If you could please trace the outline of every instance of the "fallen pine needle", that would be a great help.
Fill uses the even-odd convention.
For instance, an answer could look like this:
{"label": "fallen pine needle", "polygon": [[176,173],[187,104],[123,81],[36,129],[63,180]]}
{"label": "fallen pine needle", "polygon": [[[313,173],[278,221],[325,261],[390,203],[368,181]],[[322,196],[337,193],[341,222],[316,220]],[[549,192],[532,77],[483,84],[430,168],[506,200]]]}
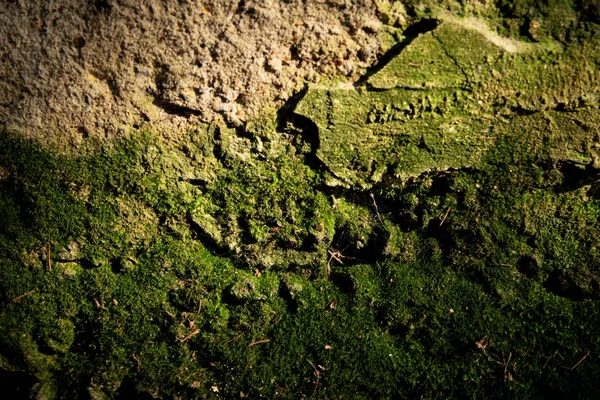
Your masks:
{"label": "fallen pine needle", "polygon": [[192,337],[200,333],[200,329],[196,329],[184,338],[179,341],[182,342],[182,343],[188,340]]}
{"label": "fallen pine needle", "polygon": [[588,351],[575,365],[572,366],[570,370],[573,370],[574,369],[580,364],[588,357],[589,353]]}
{"label": "fallen pine needle", "polygon": [[226,344],[239,340],[240,336],[239,335],[230,339],[226,342],[224,343]]}
{"label": "fallen pine needle", "polygon": [[316,392],[319,384],[320,377],[320,373],[313,363],[309,360],[307,358],[308,363],[311,365],[315,372],[314,374],[316,378],[314,391],[313,392],[313,397]]}
{"label": "fallen pine needle", "polygon": [[252,347],[252,346],[264,343],[266,343],[270,342],[270,339],[262,339],[264,340],[260,340],[252,342],[248,345],[248,347]]}
{"label": "fallen pine needle", "polygon": [[445,221],[449,214],[451,210],[451,207],[449,207],[443,217],[439,225],[441,227]]}
{"label": "fallen pine needle", "polygon": [[51,258],[51,254],[50,243],[48,243],[47,246],[47,262],[48,270],[51,271],[52,271]]}
{"label": "fallen pine needle", "polygon": [[510,353],[509,356],[508,360],[504,365],[504,379],[510,381],[512,381],[512,374],[508,371],[508,367],[511,359],[512,357],[512,353]]}
{"label": "fallen pine needle", "polygon": [[552,355],[548,357],[546,361],[542,367],[542,369],[544,369],[548,363],[549,361],[553,356]]}
{"label": "fallen pine needle", "polygon": [[141,362],[139,358],[134,354],[131,354],[130,356],[137,364],[137,371],[139,372],[141,368]]}
{"label": "fallen pine needle", "polygon": [[38,290],[36,289],[29,291],[14,298],[11,302],[16,302],[23,298],[32,294]]}
{"label": "fallen pine needle", "polygon": [[373,202],[374,208],[376,212],[377,217],[379,221],[379,222],[383,224],[383,222],[379,213],[378,207],[376,203],[374,194],[372,193],[370,193],[370,196]]}

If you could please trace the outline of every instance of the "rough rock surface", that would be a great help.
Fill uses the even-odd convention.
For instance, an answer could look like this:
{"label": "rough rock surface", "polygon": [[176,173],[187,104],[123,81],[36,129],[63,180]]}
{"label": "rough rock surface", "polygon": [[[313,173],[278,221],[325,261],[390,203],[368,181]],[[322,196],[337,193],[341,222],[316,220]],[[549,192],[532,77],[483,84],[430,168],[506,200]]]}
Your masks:
{"label": "rough rock surface", "polygon": [[[497,139],[507,135],[502,125],[518,116],[547,112],[547,118],[563,118],[556,111],[571,111],[571,117],[582,107],[597,107],[600,82],[596,65],[600,60],[592,49],[599,45],[597,40],[590,40],[585,47],[572,46],[564,51],[557,42],[549,41],[542,45],[503,38],[494,33],[483,20],[447,18],[440,17],[440,25],[414,39],[400,54],[361,84],[313,85],[295,109],[297,113],[312,120],[318,140],[316,155],[337,179],[331,180],[330,185],[358,185],[367,188],[384,180],[414,178],[426,172],[470,167],[474,166]],[[592,128],[587,128],[580,122],[579,134],[564,126],[559,130],[564,137],[559,146],[571,148],[575,162],[584,165],[598,158],[585,150],[585,143],[595,140],[593,132],[583,139],[581,131],[593,131],[597,123],[594,117],[579,115],[580,121],[587,121]],[[545,135],[556,126],[542,121],[533,131]]]}
{"label": "rough rock surface", "polygon": [[373,63],[380,49],[378,34],[382,24],[375,16],[377,9],[371,0],[349,1],[262,1],[213,0],[205,1],[103,0],[88,2],[62,0],[58,1],[10,1],[0,13],[0,68],[0,121],[9,129],[65,149],[75,148],[88,138],[109,139],[122,136],[128,129],[149,122],[167,135],[179,132],[183,123],[196,120],[207,122],[224,117],[228,123],[239,123],[255,116],[262,109],[282,104],[302,82],[316,79],[320,73],[355,77],[357,71]]}

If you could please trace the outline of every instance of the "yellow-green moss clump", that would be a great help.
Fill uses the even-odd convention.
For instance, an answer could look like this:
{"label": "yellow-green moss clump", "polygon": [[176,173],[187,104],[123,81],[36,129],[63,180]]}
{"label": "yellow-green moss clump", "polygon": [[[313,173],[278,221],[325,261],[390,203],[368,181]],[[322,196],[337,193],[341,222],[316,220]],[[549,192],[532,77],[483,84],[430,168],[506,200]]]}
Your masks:
{"label": "yellow-green moss clump", "polygon": [[[336,84],[311,88],[296,109],[297,113],[310,119],[318,130],[319,147],[315,153],[334,176],[330,185],[357,185],[365,189],[388,178],[404,180],[427,172],[470,167],[475,166],[498,137],[504,137],[503,126],[519,115],[544,112],[548,121],[552,120],[557,111],[572,110],[571,118],[581,121],[591,118],[590,125],[594,125],[598,117],[587,112],[574,117],[578,109],[585,105],[597,109],[600,84],[597,66],[600,43],[597,38],[583,45],[561,50],[559,44],[542,46],[505,39],[481,27],[484,22],[452,18],[435,29],[419,36],[400,54],[360,86]],[[580,147],[582,142],[595,140],[594,133],[585,132],[585,127],[562,129],[537,117],[540,122],[537,126],[528,121],[528,128],[547,139],[560,142],[559,147]],[[591,154],[582,149],[582,157],[590,159]],[[521,129],[513,124],[509,130]]]}
{"label": "yellow-green moss clump", "polygon": [[129,398],[140,395],[161,398],[531,398],[548,397],[593,398],[599,383],[600,325],[600,255],[597,238],[600,232],[600,112],[598,108],[598,32],[567,45],[549,40],[535,44],[493,36],[480,21],[440,17],[436,28],[413,39],[399,55],[359,84],[309,88],[292,113],[289,106],[241,127],[198,126],[186,143],[163,143],[158,135],[139,132],[107,149],[76,158],[62,157],[5,132],[0,137],[0,378],[13,392],[43,398]]}

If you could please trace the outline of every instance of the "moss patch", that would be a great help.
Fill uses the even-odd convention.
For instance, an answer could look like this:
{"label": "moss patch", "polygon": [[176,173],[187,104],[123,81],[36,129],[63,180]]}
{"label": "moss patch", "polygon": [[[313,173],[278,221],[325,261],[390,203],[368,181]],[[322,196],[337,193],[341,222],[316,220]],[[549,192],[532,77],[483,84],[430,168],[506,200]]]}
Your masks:
{"label": "moss patch", "polygon": [[[366,80],[365,87],[310,88],[293,115],[271,113],[243,127],[198,126],[186,143],[165,143],[153,134],[138,132],[110,148],[76,158],[56,155],[6,132],[0,136],[0,359],[2,377],[34,377],[31,395],[41,398],[114,398],[145,394],[166,398],[419,398],[592,397],[598,384],[600,263],[597,241],[600,206],[598,150],[600,146],[595,39],[575,43],[560,52],[543,47],[514,55],[490,43],[476,30],[448,21],[414,40],[403,54]],[[424,66],[419,45],[428,49],[435,62]],[[473,46],[466,53],[461,39]]]}

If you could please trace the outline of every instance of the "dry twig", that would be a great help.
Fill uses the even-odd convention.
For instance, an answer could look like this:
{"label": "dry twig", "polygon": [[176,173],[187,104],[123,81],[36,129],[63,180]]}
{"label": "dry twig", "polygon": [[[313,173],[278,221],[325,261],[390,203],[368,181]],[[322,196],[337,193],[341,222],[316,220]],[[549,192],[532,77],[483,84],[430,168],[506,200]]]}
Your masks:
{"label": "dry twig", "polygon": [[265,343],[271,342],[270,341],[270,339],[262,339],[264,340],[259,340],[252,342],[247,346],[250,347],[260,344]]}
{"label": "dry twig", "polygon": [[439,225],[441,227],[445,221],[448,216],[450,212],[452,207],[448,207],[448,208],[441,221]]}
{"label": "dry twig", "polygon": [[50,243],[48,243],[47,246],[47,262],[48,270],[51,271],[52,271],[51,258],[51,252]]}
{"label": "dry twig", "polygon": [[370,193],[370,197],[372,198],[373,203],[379,222],[383,224],[383,222],[380,215],[377,204],[376,205],[375,197],[373,193]]}
{"label": "dry twig", "polygon": [[184,338],[179,340],[182,343],[188,340],[192,337],[200,333],[200,329],[196,329]]}
{"label": "dry twig", "polygon": [[588,351],[576,364],[572,366],[570,370],[573,370],[574,369],[580,364],[588,357],[589,353]]}
{"label": "dry twig", "polygon": [[512,375],[510,371],[508,371],[508,366],[510,362],[512,355],[512,353],[509,353],[509,357],[508,360],[504,365],[504,379],[510,382],[511,381],[513,380]]}
{"label": "dry twig", "polygon": [[193,321],[194,322],[196,321],[200,313],[202,305],[202,301],[200,298],[198,309]]}
{"label": "dry twig", "polygon": [[32,294],[37,291],[37,289],[33,289],[33,290],[27,292],[20,295],[16,297],[12,300],[11,299],[11,303],[16,302],[17,302],[21,299]]}
{"label": "dry twig", "polygon": [[311,365],[315,372],[314,373],[314,374],[316,377],[315,387],[313,393],[313,397],[316,392],[319,384],[320,377],[320,373],[316,367],[311,361],[307,359],[307,362]]}
{"label": "dry twig", "polygon": [[137,364],[137,371],[139,372],[141,368],[141,362],[139,358],[134,354],[131,354],[130,356]]}
{"label": "dry twig", "polygon": [[334,259],[343,265],[343,261],[342,260],[343,256],[340,251],[336,250],[332,251],[328,250],[328,252],[330,255],[330,257],[327,263],[327,272],[329,276],[331,272],[331,261]]}

